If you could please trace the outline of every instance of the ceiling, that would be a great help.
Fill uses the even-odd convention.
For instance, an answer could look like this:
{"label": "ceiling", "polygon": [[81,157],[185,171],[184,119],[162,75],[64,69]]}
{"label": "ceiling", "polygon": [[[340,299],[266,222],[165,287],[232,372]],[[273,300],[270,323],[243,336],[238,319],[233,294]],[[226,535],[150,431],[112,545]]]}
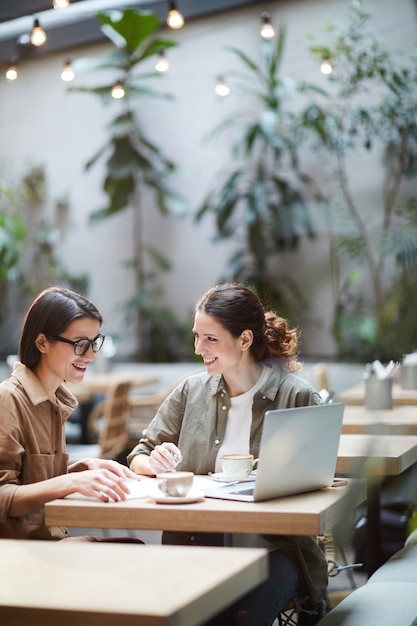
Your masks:
{"label": "ceiling", "polygon": [[[26,58],[35,58],[61,51],[72,50],[77,47],[99,42],[105,39],[98,22],[94,16],[99,12],[113,9],[131,7],[151,10],[157,14],[162,23],[165,21],[169,6],[169,0],[117,0],[72,0],[68,9],[56,10],[52,9],[52,0],[0,0],[0,65],[7,65],[12,60],[20,60]],[[177,7],[187,20],[255,4],[260,0],[177,0]],[[48,37],[47,42],[41,47],[36,48],[30,44],[24,44],[19,38],[30,33],[35,18],[38,18]]]}

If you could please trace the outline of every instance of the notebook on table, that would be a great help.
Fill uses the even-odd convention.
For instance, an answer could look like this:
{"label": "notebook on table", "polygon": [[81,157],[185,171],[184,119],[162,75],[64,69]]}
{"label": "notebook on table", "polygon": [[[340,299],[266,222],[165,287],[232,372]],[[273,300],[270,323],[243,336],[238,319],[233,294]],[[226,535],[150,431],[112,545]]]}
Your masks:
{"label": "notebook on table", "polygon": [[228,483],[205,491],[206,497],[244,501],[261,501],[319,489],[333,485],[344,410],[344,403],[331,403],[319,405],[273,410],[265,412],[257,472],[253,481],[234,484]]}

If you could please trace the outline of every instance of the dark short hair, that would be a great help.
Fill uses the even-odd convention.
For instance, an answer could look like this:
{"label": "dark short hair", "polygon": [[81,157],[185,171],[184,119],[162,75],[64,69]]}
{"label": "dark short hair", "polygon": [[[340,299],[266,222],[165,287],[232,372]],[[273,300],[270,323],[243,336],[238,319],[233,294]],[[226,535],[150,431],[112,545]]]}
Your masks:
{"label": "dark short hair", "polygon": [[40,353],[35,343],[40,332],[49,337],[61,335],[75,319],[88,318],[96,320],[102,325],[103,319],[96,307],[85,297],[67,288],[51,287],[40,293],[29,308],[23,321],[19,349],[20,361],[32,370],[37,366],[40,360]]}

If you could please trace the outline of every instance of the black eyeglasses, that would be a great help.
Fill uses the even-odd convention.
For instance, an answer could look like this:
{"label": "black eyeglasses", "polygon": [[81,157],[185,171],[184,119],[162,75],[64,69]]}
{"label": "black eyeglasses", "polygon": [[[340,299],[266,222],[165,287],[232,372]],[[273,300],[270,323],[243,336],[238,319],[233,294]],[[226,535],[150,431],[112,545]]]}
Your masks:
{"label": "black eyeglasses", "polygon": [[90,345],[94,353],[98,352],[101,348],[106,337],[100,334],[91,340],[87,339],[82,339],[75,341],[70,340],[66,338],[59,336],[51,336],[50,339],[73,345],[74,349],[74,353],[79,356],[84,355],[88,350]]}

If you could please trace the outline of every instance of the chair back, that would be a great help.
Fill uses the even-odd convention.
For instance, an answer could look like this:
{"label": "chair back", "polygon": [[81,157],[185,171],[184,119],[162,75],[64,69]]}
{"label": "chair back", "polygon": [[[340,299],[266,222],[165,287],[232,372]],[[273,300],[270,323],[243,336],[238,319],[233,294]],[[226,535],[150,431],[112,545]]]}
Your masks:
{"label": "chair back", "polygon": [[[100,458],[115,459],[128,447],[128,433],[127,424],[130,413],[130,392],[133,385],[133,381],[129,379],[121,379],[112,384],[108,392],[107,397],[103,404],[97,406],[90,414],[89,419],[90,440],[93,440],[99,430],[98,441],[100,449]],[[101,427],[97,429],[97,420],[101,417]]]}

